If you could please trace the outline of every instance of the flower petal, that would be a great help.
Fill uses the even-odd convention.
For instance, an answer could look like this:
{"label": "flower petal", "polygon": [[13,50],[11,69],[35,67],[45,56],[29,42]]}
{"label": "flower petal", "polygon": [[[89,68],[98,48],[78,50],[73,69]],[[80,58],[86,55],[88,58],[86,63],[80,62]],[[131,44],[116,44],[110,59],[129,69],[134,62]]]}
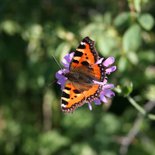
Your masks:
{"label": "flower petal", "polygon": [[113,57],[108,57],[103,63],[104,66],[107,67],[114,63],[115,62],[115,58]]}
{"label": "flower petal", "polygon": [[106,84],[104,82],[100,82],[95,80],[93,80],[94,84],[102,85]]}
{"label": "flower petal", "polygon": [[61,85],[61,89],[63,89],[66,82],[67,78],[63,77],[56,82]]}
{"label": "flower petal", "polygon": [[104,87],[104,89],[113,89],[114,88],[114,84],[105,84]]}
{"label": "flower petal", "polygon": [[103,83],[106,84],[107,82],[107,77],[105,77]]}
{"label": "flower petal", "polygon": [[92,110],[92,106],[91,103],[88,103],[88,106],[89,110]]}
{"label": "flower petal", "polygon": [[69,68],[69,64],[65,58],[64,60],[63,58],[62,63],[65,68]]}
{"label": "flower petal", "polygon": [[94,101],[95,105],[100,105],[101,103],[102,102],[98,99],[95,99]]}
{"label": "flower petal", "polygon": [[63,74],[69,71],[66,69],[61,69],[63,70],[59,70],[56,74],[57,82],[60,86],[61,84],[61,89],[63,89],[66,81],[67,79]]}
{"label": "flower petal", "polygon": [[62,61],[62,64],[65,66],[63,67],[69,68],[70,63],[74,55],[74,52],[67,54]]}
{"label": "flower petal", "polygon": [[104,95],[109,98],[113,98],[111,97],[115,96],[115,94],[112,90],[108,89],[105,89],[104,91]]}
{"label": "flower petal", "polygon": [[104,97],[104,92],[101,92],[100,95],[100,100],[105,103],[107,103],[108,102],[105,96]]}
{"label": "flower petal", "polygon": [[65,76],[62,74],[68,73],[70,71],[66,69],[62,69],[57,72],[56,73],[56,77],[58,80],[63,77]]}
{"label": "flower petal", "polygon": [[115,71],[116,70],[116,66],[111,66],[111,67],[106,69],[106,74],[110,74],[110,73]]}
{"label": "flower petal", "polygon": [[103,60],[105,58],[99,58],[101,59],[97,60],[96,64],[100,64]]}

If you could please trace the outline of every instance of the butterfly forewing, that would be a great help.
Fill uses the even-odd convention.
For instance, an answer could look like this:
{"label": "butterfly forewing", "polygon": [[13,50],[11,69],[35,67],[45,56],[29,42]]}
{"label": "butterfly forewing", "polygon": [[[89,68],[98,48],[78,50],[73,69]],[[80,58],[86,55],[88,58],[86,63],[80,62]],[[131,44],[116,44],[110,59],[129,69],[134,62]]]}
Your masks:
{"label": "butterfly forewing", "polygon": [[97,62],[98,56],[98,55],[95,49],[94,44],[94,40],[93,42],[90,38],[89,40],[89,37],[85,37],[81,42],[80,44],[76,50],[74,54],[74,56],[70,65],[70,68],[71,70],[77,67],[78,67],[82,66],[80,65],[87,66],[95,64],[96,60]]}

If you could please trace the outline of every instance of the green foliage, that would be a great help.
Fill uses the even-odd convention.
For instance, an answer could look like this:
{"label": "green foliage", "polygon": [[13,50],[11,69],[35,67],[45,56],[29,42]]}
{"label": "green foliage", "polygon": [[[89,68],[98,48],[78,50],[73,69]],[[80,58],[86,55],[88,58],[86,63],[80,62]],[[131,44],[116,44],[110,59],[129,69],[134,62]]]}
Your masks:
{"label": "green foliage", "polygon": [[[155,89],[155,16],[154,8],[155,4],[154,0],[121,0],[119,1],[113,0],[65,1],[35,1],[25,1],[17,0],[16,2],[9,0],[2,0],[0,7],[0,155],[58,155],[118,155],[133,155],[137,154],[148,155],[154,155],[155,135],[154,133],[155,127],[153,120],[155,120],[154,109],[155,99],[154,95]],[[115,88],[116,96],[105,105],[97,106],[93,106],[93,111],[89,111],[86,104],[82,107],[78,109],[72,114],[63,114],[60,109],[60,100],[61,92],[60,88],[55,81],[55,73],[60,69],[52,57],[53,56],[60,62],[65,54],[76,48],[80,40],[87,35],[96,42],[96,49],[103,57],[114,56],[116,61],[117,71],[110,76],[109,82],[115,84]],[[129,137],[133,130],[137,132],[133,137],[126,152],[121,151],[123,139],[126,135]]]}
{"label": "green foliage", "polygon": [[141,44],[141,30],[139,25],[135,24],[131,26],[125,33],[123,37],[123,46],[125,51],[128,52],[133,51],[137,51]]}
{"label": "green foliage", "polygon": [[154,20],[153,16],[147,13],[148,14],[144,14],[140,15],[139,19],[138,19],[140,24],[141,24],[142,27],[146,30],[151,30],[153,28],[154,24]]}

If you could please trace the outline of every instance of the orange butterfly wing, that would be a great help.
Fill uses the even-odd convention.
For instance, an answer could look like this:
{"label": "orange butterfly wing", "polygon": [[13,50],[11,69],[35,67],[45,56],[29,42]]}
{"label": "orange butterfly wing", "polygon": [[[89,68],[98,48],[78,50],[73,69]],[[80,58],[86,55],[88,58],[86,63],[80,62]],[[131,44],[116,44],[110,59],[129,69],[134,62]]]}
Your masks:
{"label": "orange butterfly wing", "polygon": [[83,82],[79,76],[78,83],[77,81],[76,83],[74,79],[66,81],[65,87],[62,94],[62,102],[61,106],[63,111],[67,112],[71,112],[77,108],[77,107],[81,106],[86,102],[91,102],[95,100],[95,99],[99,97],[102,87],[102,86],[93,83],[93,81],[87,81],[87,76],[92,78],[92,80],[103,81],[105,75],[104,71],[104,67],[100,64],[96,64],[96,63],[99,58],[94,46],[94,41],[91,40],[87,37],[82,40],[82,41],[76,50],[71,63],[70,64],[70,72],[74,73],[82,77],[84,76],[81,75],[85,75],[84,77],[84,81]]}
{"label": "orange butterfly wing", "polygon": [[65,86],[64,90],[63,90],[61,99],[62,103],[61,105],[62,111],[69,112],[71,112],[78,107],[82,106],[85,100],[85,98],[84,94],[77,90],[77,89],[73,84],[73,83],[68,81]]}
{"label": "orange butterfly wing", "polygon": [[81,42],[77,49],[76,49],[72,62],[70,64],[70,70],[79,70],[81,67],[81,71],[87,72],[93,76],[98,80],[103,80],[102,77],[100,67],[99,68],[98,64],[95,64],[97,61],[99,57],[97,52],[94,46],[94,41],[92,41],[89,37],[85,37]]}

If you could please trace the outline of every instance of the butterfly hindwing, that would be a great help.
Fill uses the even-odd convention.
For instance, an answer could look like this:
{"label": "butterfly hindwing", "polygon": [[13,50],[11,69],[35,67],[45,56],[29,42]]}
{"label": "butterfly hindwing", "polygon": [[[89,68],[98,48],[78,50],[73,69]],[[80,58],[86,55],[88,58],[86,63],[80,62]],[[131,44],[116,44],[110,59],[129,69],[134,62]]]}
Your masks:
{"label": "butterfly hindwing", "polygon": [[62,111],[68,112],[72,112],[73,111],[78,107],[82,106],[85,102],[91,102],[95,100],[95,99],[99,97],[99,94],[102,88],[101,86],[97,84],[91,85],[89,89],[84,91],[81,91],[81,93],[78,89],[77,90],[78,86],[76,88],[76,84],[75,87],[72,83],[68,82],[65,87],[62,93],[62,99],[61,97],[62,102],[61,105]]}
{"label": "butterfly hindwing", "polygon": [[84,94],[80,91],[77,89],[76,85],[74,86],[72,82],[67,81],[64,89],[63,90],[61,100],[61,105],[62,111],[71,112],[76,108],[83,105],[85,98]]}

